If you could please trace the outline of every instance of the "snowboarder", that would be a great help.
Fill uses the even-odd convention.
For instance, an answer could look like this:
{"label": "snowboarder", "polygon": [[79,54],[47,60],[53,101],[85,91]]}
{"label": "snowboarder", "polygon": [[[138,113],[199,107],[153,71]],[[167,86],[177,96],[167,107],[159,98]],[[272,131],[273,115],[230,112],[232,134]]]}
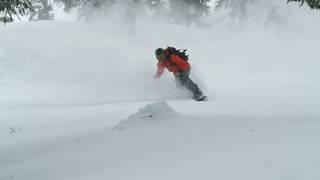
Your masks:
{"label": "snowboarder", "polygon": [[157,71],[155,77],[157,80],[161,77],[166,67],[168,71],[173,73],[175,78],[176,84],[178,88],[185,88],[192,92],[193,95],[192,98],[198,101],[205,100],[206,97],[203,94],[197,85],[189,78],[191,67],[188,61],[188,55],[185,54],[186,49],[182,52],[172,47],[169,47],[165,49],[161,48],[156,49],[155,54],[158,61],[157,66]]}

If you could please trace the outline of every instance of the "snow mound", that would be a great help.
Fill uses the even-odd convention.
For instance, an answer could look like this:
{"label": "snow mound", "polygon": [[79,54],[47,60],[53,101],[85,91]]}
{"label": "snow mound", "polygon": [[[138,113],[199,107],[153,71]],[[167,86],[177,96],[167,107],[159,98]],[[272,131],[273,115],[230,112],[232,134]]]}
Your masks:
{"label": "snow mound", "polygon": [[167,119],[176,117],[176,116],[180,114],[174,110],[165,102],[161,101],[162,102],[157,102],[150,104],[149,104],[142,108],[138,110],[138,112],[128,117],[128,119],[121,121],[118,125],[113,128],[113,130],[120,130],[124,129],[128,127],[136,126],[138,124],[144,123],[151,121],[155,121]]}

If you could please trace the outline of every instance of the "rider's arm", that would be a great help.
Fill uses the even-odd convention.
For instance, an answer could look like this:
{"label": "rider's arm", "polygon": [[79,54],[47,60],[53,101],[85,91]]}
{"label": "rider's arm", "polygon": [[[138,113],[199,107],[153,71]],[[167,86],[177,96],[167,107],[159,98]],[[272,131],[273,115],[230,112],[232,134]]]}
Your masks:
{"label": "rider's arm", "polygon": [[164,68],[161,63],[158,62],[157,67],[157,71],[155,77],[156,78],[160,78],[162,75],[164,71]]}

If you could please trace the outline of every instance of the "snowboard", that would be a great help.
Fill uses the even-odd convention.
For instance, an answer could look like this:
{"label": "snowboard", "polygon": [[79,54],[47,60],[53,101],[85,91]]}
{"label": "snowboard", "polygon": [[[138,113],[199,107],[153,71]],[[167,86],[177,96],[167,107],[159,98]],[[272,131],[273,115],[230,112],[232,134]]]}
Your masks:
{"label": "snowboard", "polygon": [[195,100],[197,101],[207,101],[207,96],[204,96],[198,99]]}

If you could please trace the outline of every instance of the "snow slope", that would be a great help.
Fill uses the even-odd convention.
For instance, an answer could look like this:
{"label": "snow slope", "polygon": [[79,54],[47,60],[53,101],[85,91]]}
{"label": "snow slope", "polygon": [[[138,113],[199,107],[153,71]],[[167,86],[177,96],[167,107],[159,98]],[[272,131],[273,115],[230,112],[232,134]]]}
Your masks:
{"label": "snow slope", "polygon": [[66,136],[56,137],[38,141],[1,148],[1,155],[0,174],[2,179],[23,179],[27,180],[58,179],[209,179],[273,179],[277,180],[288,179],[318,179],[320,175],[317,171],[320,167],[318,154],[320,147],[317,143],[320,125],[318,119],[294,118],[242,117],[222,116],[189,116],[176,112],[164,102],[150,104],[112,128],[100,128]]}
{"label": "snow slope", "polygon": [[[205,29],[173,25],[144,18],[137,21],[134,34],[127,30],[124,25],[113,19],[113,25],[101,21],[90,24],[78,22],[39,22],[8,24],[0,30],[0,180],[115,179],[211,179],[235,180],[242,179],[251,180],[288,179],[292,180],[319,179],[319,146],[316,142],[319,138],[320,96],[319,98],[318,68],[320,64],[317,57],[320,27],[318,13],[306,9],[289,6],[284,4],[281,19],[285,19],[285,23],[277,21],[265,26],[259,18],[251,21],[245,26],[233,26],[228,23],[214,23],[213,27]],[[176,88],[169,72],[158,82],[152,78],[155,70],[154,49],[171,45],[189,49],[192,66],[192,76],[210,97],[209,102],[195,102],[189,99],[189,94]]]}

